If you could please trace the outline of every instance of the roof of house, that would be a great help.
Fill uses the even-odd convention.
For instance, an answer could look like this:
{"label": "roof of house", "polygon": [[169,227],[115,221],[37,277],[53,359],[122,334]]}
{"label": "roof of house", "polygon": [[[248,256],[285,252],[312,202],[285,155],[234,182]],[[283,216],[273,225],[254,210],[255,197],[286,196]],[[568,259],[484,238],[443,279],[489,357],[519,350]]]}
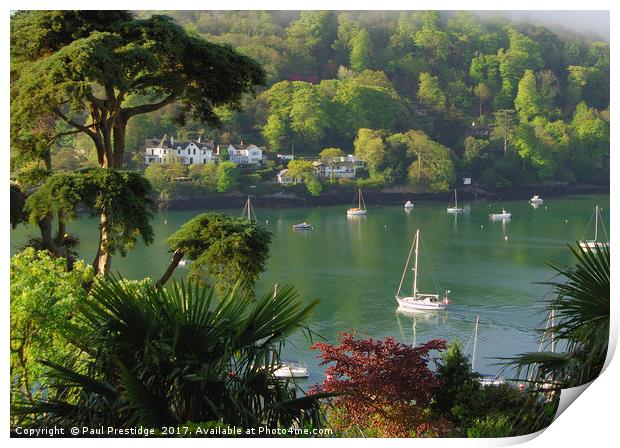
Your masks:
{"label": "roof of house", "polygon": [[278,176],[282,176],[286,174],[288,171],[288,169],[285,169],[281,170],[278,174]]}
{"label": "roof of house", "polygon": [[210,140],[203,142],[198,142],[197,140],[179,141],[175,140],[173,145],[171,143],[171,139],[165,135],[162,139],[158,139],[154,138],[145,140],[146,147],[152,148],[155,147],[160,148],[171,149],[179,147],[186,147],[191,144],[193,144],[200,148],[206,147],[209,148],[214,148],[214,141]]}
{"label": "roof of house", "polygon": [[256,147],[256,148],[264,150],[264,148],[261,148],[253,144],[230,144],[229,147],[232,146],[234,149],[239,150],[246,150],[250,148],[251,147]]}

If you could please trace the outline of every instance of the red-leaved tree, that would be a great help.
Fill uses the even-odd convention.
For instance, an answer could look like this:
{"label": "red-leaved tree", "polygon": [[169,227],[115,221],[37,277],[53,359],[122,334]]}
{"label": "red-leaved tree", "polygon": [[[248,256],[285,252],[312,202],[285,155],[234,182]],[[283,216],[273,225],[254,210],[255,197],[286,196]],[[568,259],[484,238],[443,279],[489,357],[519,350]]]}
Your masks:
{"label": "red-leaved tree", "polygon": [[380,437],[397,437],[443,435],[447,430],[448,423],[442,419],[432,418],[427,409],[436,388],[440,386],[440,382],[428,367],[430,351],[446,349],[446,343],[442,340],[433,340],[415,348],[401,343],[391,337],[382,340],[368,339],[356,339],[356,332],[341,332],[338,345],[318,343],[311,348],[322,351],[318,357],[322,360],[321,365],[329,365],[325,372],[327,379],[313,387],[312,391],[339,394],[330,404],[330,418],[333,428],[354,435],[353,429],[358,428]]}

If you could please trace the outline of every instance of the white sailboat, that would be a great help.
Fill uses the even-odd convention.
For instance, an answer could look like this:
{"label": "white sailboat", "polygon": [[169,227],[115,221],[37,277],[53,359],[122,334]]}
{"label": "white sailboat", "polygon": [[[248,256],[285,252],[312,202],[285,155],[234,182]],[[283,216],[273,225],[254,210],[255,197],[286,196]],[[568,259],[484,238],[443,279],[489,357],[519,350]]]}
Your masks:
{"label": "white sailboat", "polygon": [[404,204],[404,208],[406,209],[410,209],[414,208],[414,203],[413,203],[409,200]]}
{"label": "white sailboat", "polygon": [[[602,218],[599,206],[597,204],[594,211],[595,217],[595,232],[593,240],[584,240],[583,237],[579,244],[582,249],[588,249],[586,248],[594,249],[598,247],[600,248],[609,247],[609,242],[598,241],[599,216],[602,222]],[[605,228],[601,221],[601,224],[605,237],[608,239]],[[584,234],[585,237],[585,231]]]}
{"label": "white sailboat", "polygon": [[[367,215],[367,212],[362,193],[361,189],[362,188],[358,189],[358,193],[356,194],[356,198],[358,198],[358,206],[356,207],[352,207],[347,210],[347,214],[348,216],[352,216]],[[355,202],[355,197],[354,200]]]}
{"label": "white sailboat", "polygon": [[[437,294],[420,293],[417,288],[418,270],[419,237],[420,233],[418,229],[411,247],[405,266],[398,289],[395,296],[400,308],[412,311],[425,311],[442,310],[446,308],[451,302],[448,296],[450,291],[448,289],[442,298]],[[413,279],[412,291],[410,296],[401,296],[402,286],[408,270],[412,254],[415,249],[415,257],[413,270],[414,274]]]}
{"label": "white sailboat", "polygon": [[252,207],[251,201],[249,195],[244,206],[241,217],[245,218],[249,221],[257,221],[253,206]]}
{"label": "white sailboat", "polygon": [[457,191],[455,188],[454,193],[454,205],[452,208],[452,202],[450,203],[448,208],[447,209],[447,213],[463,213],[464,209],[458,207]]}
{"label": "white sailboat", "polygon": [[[478,380],[483,387],[494,385],[499,385],[504,383],[503,379],[499,378],[495,375],[478,373],[480,376]],[[477,343],[478,329],[480,316],[477,316],[472,337],[473,342],[472,353],[471,368],[474,373],[475,371],[477,351]]]}

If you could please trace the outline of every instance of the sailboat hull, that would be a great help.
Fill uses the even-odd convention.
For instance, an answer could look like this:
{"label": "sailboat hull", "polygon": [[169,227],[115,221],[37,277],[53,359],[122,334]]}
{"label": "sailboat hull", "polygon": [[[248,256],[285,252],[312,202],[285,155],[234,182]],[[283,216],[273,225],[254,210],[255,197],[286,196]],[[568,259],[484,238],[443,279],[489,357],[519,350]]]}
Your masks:
{"label": "sailboat hull", "polygon": [[609,247],[609,243],[598,241],[581,241],[579,244],[582,249],[586,249],[588,248],[592,249]]}
{"label": "sailboat hull", "polygon": [[463,213],[464,211],[465,210],[461,208],[451,207],[452,208],[447,208],[447,213]]}
{"label": "sailboat hull", "polygon": [[355,208],[357,209],[351,209],[347,210],[347,215],[352,216],[367,215],[367,211],[363,209],[359,209]]}
{"label": "sailboat hull", "polygon": [[449,305],[449,300],[445,297],[440,299],[438,295],[420,294],[415,297],[405,297],[395,296],[400,308],[404,310],[415,310],[424,311],[443,310]]}

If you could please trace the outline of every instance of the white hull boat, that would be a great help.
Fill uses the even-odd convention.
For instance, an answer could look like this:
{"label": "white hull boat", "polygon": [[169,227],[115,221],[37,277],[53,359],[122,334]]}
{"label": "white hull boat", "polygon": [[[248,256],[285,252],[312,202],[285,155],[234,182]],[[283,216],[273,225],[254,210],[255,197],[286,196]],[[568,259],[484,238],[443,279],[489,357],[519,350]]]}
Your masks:
{"label": "white hull boat", "polygon": [[303,222],[303,223],[296,224],[292,226],[294,230],[310,230],[312,229],[312,225],[308,224],[307,222]]}
{"label": "white hull boat", "polygon": [[347,210],[347,215],[352,216],[354,216],[367,215],[367,211],[363,209],[353,208]]}
{"label": "white hull boat", "polygon": [[459,213],[463,213],[464,209],[458,207],[458,203],[457,192],[455,188],[454,193],[454,205],[453,207],[451,202],[446,210],[447,212],[448,213],[454,214]]}
{"label": "white hull boat", "polygon": [[401,309],[409,311],[427,311],[442,310],[446,308],[449,302],[444,299],[440,299],[438,295],[418,294],[416,298],[412,297],[402,297],[396,296],[396,299]]}
{"label": "white hull boat", "polygon": [[[445,309],[451,302],[448,296],[450,291],[448,289],[443,297],[438,294],[433,294],[419,293],[417,288],[418,270],[419,236],[420,232],[418,228],[408,256],[398,289],[395,296],[400,309],[407,311],[436,311]],[[415,249],[415,257],[413,270],[414,274],[413,279],[412,291],[410,296],[405,296],[401,295],[402,286],[408,270],[412,254]]]}
{"label": "white hull boat", "polygon": [[530,199],[530,203],[532,204],[536,204],[538,205],[543,204],[544,200],[537,195],[535,195]]}
{"label": "white hull boat", "polygon": [[350,216],[358,216],[367,215],[367,212],[362,193],[361,189],[358,189],[358,194],[357,192],[356,196],[358,199],[358,206],[356,207],[352,207],[347,210],[347,215]]}
{"label": "white hull boat", "polygon": [[309,378],[309,373],[308,368],[304,364],[293,362],[284,362],[279,368],[274,371],[274,376],[277,378]]}
{"label": "white hull boat", "polygon": [[404,206],[405,209],[410,209],[414,208],[414,204],[410,201],[407,201]]}
{"label": "white hull boat", "polygon": [[592,249],[609,247],[609,243],[592,240],[588,240],[590,241],[580,241],[579,244],[582,249],[586,249],[588,248]]}
{"label": "white hull boat", "polygon": [[512,214],[511,213],[504,210],[502,210],[502,213],[498,213],[492,214],[489,215],[489,219],[494,221],[499,220],[510,220],[512,216]]}

